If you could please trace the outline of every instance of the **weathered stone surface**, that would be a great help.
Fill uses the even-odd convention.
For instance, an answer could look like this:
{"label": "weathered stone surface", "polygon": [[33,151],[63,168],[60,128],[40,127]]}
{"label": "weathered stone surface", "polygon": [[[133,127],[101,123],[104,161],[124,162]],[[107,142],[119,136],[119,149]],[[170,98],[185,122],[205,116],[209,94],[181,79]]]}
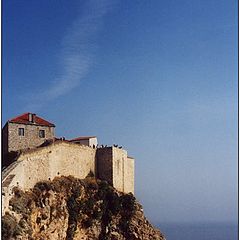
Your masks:
{"label": "weathered stone surface", "polygon": [[116,147],[109,147],[105,148],[101,148],[97,150],[97,166],[98,172],[97,176],[101,179],[108,181],[119,191],[126,192],[130,192],[134,193],[134,159],[127,156],[127,151],[123,149],[120,149]]}
{"label": "weathered stone surface", "polygon": [[[31,124],[30,124],[9,123],[8,124],[8,137],[7,142],[8,148],[8,152],[12,151],[16,151],[22,149],[33,148],[40,145],[47,139],[53,138],[54,136],[54,127],[42,126]],[[39,130],[44,130],[45,132],[45,137],[40,139],[39,135]],[[23,127],[24,131],[24,136],[19,136],[18,133],[18,129]]]}

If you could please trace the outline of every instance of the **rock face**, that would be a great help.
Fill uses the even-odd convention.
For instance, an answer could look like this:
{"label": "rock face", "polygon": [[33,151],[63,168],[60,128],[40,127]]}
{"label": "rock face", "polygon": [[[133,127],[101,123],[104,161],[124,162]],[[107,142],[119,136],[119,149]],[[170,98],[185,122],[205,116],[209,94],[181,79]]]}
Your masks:
{"label": "rock face", "polygon": [[66,177],[56,177],[53,181],[46,181],[37,183],[32,190],[24,192],[17,188],[14,189],[14,196],[10,201],[10,210],[2,217],[2,235],[3,239],[12,239],[57,240],[65,239],[70,240],[86,240],[90,239],[111,240],[138,239],[161,240],[165,239],[163,235],[149,223],[144,216],[142,207],[136,200],[132,194],[124,194],[117,191],[105,182],[89,177],[83,180],[77,179],[70,176]]}

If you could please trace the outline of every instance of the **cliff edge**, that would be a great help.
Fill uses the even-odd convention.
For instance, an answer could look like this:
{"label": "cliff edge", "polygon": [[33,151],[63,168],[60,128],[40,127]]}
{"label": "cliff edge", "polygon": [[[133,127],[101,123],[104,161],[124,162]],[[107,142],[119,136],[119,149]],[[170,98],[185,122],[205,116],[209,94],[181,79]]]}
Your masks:
{"label": "cliff edge", "polygon": [[55,177],[52,181],[38,182],[33,188],[25,192],[15,186],[14,191],[14,195],[10,202],[9,212],[6,212],[2,219],[2,239],[43,240],[61,239],[73,240],[82,239],[86,240],[90,239],[111,240],[133,240],[137,239],[150,240],[163,240],[165,239],[161,232],[153,227],[144,216],[142,207],[136,200],[132,194],[126,194],[119,192],[108,184],[107,182],[96,179],[92,176],[82,180],[70,176],[66,177]]}

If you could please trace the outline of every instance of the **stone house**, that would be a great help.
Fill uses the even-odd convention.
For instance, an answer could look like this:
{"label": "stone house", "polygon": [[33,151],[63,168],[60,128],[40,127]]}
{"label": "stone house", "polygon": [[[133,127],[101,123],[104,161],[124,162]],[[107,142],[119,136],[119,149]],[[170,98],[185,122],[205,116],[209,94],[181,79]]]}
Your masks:
{"label": "stone house", "polygon": [[34,148],[42,144],[47,139],[54,139],[54,133],[55,125],[52,123],[32,113],[25,113],[18,116],[7,121],[2,131],[2,155],[3,159],[6,158],[6,154],[10,152],[15,151]]}
{"label": "stone house", "polygon": [[95,136],[82,136],[84,137],[80,137],[69,140],[71,142],[87,146],[94,147],[94,148],[97,147],[98,143],[97,141],[97,137]]}

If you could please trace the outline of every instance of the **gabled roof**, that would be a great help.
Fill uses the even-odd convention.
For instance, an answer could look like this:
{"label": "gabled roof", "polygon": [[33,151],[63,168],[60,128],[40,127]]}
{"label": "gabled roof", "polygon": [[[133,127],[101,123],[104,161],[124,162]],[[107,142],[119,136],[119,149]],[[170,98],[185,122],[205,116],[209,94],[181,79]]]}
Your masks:
{"label": "gabled roof", "polygon": [[80,137],[69,140],[70,142],[74,141],[87,140],[92,138],[96,138],[96,136],[83,136],[81,137]]}
{"label": "gabled roof", "polygon": [[[8,122],[13,123],[30,124],[32,124],[44,126],[55,127],[55,125],[54,124],[47,121],[40,117],[35,114],[31,113],[25,113],[9,120]],[[34,117],[34,122],[29,121],[29,114],[32,114]]]}

